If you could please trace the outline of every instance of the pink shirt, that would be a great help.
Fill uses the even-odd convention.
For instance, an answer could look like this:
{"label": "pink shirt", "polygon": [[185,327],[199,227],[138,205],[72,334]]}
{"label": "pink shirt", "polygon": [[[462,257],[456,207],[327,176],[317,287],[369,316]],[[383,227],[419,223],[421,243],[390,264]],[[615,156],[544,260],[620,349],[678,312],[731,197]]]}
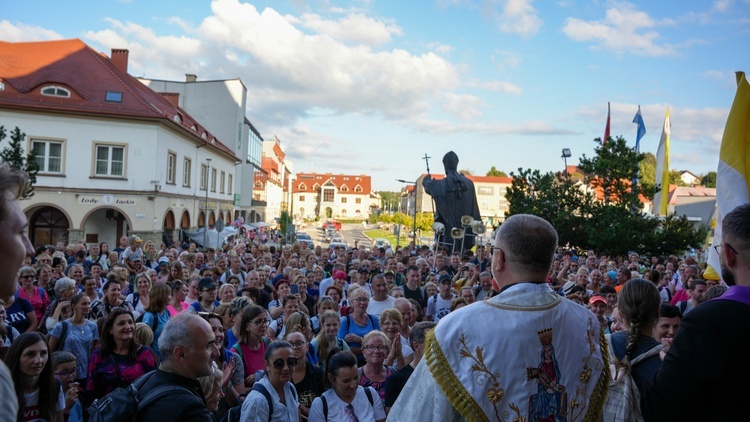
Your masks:
{"label": "pink shirt", "polygon": [[38,321],[41,323],[43,319],[44,314],[50,304],[49,297],[45,291],[43,299],[40,295],[40,288],[35,286],[33,291],[33,295],[31,296],[28,295],[23,288],[20,288],[18,292],[18,296],[30,302],[33,308]]}
{"label": "pink shirt", "polygon": [[167,305],[167,309],[170,315],[170,317],[172,317],[182,312],[187,309],[190,306],[184,302],[181,302],[180,305],[181,309],[179,310],[175,309],[172,305]]}

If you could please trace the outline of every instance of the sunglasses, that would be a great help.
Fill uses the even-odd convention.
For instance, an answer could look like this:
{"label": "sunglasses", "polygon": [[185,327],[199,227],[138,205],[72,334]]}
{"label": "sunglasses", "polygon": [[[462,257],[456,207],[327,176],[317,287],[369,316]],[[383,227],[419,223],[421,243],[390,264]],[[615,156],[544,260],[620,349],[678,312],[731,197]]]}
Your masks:
{"label": "sunglasses", "polygon": [[198,312],[198,315],[207,321],[212,317],[217,318],[221,320],[222,319],[220,315],[217,314],[212,312],[207,312],[202,311]]}
{"label": "sunglasses", "polygon": [[285,360],[280,358],[276,360],[272,363],[274,369],[280,370],[284,368],[285,364],[291,368],[297,365],[298,359],[293,357],[291,357],[286,359],[286,362]]}
{"label": "sunglasses", "polygon": [[59,372],[55,372],[55,376],[56,375],[60,377],[65,377],[74,375],[78,372],[77,371],[76,369],[72,369],[68,370]]}

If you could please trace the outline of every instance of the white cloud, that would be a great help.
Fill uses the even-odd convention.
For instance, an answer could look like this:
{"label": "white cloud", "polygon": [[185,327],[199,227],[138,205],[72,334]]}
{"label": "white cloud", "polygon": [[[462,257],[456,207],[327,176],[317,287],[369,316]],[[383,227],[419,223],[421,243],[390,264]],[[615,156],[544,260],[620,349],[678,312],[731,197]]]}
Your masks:
{"label": "white cloud", "polygon": [[403,35],[403,31],[397,25],[378,20],[368,17],[361,13],[350,14],[342,18],[334,20],[324,18],[316,14],[310,13],[306,13],[301,16],[299,20],[302,27],[313,31],[317,33],[327,35],[338,41],[349,42],[374,46],[385,44],[392,41],[392,35]]}
{"label": "white cloud", "polygon": [[479,109],[487,106],[484,100],[476,96],[463,94],[446,93],[443,105],[443,109],[463,120],[469,121],[474,119],[482,114]]}
{"label": "white cloud", "polygon": [[43,28],[38,26],[21,23],[14,24],[7,20],[0,20],[0,39],[7,42],[18,42],[41,41],[62,39],[64,37],[55,31]]}
{"label": "white cloud", "polygon": [[532,0],[505,0],[501,12],[498,18],[499,29],[503,32],[508,33],[515,33],[524,36],[531,36],[538,32],[544,22],[537,16],[537,11],[532,5]]}
{"label": "white cloud", "polygon": [[522,59],[520,54],[508,51],[497,50],[490,56],[491,60],[500,70],[513,69],[517,67],[521,64]]}
{"label": "white cloud", "polygon": [[657,22],[646,13],[636,9],[634,5],[624,2],[616,2],[606,12],[604,19],[600,21],[586,21],[576,18],[567,18],[562,31],[571,39],[575,41],[593,43],[592,49],[599,50],[611,51],[617,54],[628,53],[638,55],[655,57],[672,56],[677,54],[676,48],[672,45],[660,42],[660,35],[654,28],[661,25],[671,25],[672,21]]}
{"label": "white cloud", "polygon": [[521,88],[509,82],[505,81],[471,81],[466,84],[468,87],[495,92],[517,95],[519,95],[523,92]]}
{"label": "white cloud", "polygon": [[438,43],[438,42],[427,43],[427,47],[431,50],[441,54],[445,54],[450,52],[454,50],[454,47],[450,45]]}

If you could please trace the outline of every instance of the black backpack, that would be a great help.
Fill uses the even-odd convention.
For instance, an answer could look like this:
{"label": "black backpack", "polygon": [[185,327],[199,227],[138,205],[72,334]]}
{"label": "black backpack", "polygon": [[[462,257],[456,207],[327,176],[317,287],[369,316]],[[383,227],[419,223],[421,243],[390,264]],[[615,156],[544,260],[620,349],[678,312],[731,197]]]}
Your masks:
{"label": "black backpack", "polygon": [[[320,398],[322,403],[325,422],[326,421],[328,420],[328,405],[327,400],[324,395],[321,395]],[[374,406],[374,401],[373,396],[369,387],[363,387],[371,406]]]}
{"label": "black backpack", "polygon": [[[252,386],[252,391],[256,391],[263,395],[267,401],[269,410],[268,417],[269,422],[272,420],[273,410],[273,401],[267,389],[263,385],[257,382]],[[242,405],[238,405],[230,409],[225,414],[221,420],[221,422],[232,422],[239,421],[241,416],[241,411]],[[291,391],[296,401],[297,399],[297,395],[296,388],[292,388]]]}
{"label": "black backpack", "polygon": [[169,394],[182,391],[192,393],[185,387],[172,384],[167,384],[156,387],[142,397],[139,391],[144,384],[157,372],[155,370],[141,376],[126,388],[117,388],[102,398],[96,399],[88,409],[89,418],[89,422],[99,422],[132,421],[137,420],[137,413],[157,400]]}

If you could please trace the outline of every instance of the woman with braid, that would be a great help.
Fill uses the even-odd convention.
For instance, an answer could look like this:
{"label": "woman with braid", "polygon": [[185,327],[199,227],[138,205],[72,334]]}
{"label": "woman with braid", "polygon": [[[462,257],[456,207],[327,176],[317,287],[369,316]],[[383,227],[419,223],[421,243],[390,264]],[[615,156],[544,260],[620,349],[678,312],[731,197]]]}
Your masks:
{"label": "woman with braid", "polygon": [[623,286],[618,296],[618,307],[620,315],[630,330],[616,332],[608,337],[617,360],[615,364],[618,368],[628,362],[643,354],[648,353],[644,359],[632,366],[631,373],[637,387],[640,391],[645,384],[660,368],[662,361],[659,354],[662,345],[652,336],[659,314],[659,307],[661,300],[658,290],[652,282],[641,279],[632,279]]}

